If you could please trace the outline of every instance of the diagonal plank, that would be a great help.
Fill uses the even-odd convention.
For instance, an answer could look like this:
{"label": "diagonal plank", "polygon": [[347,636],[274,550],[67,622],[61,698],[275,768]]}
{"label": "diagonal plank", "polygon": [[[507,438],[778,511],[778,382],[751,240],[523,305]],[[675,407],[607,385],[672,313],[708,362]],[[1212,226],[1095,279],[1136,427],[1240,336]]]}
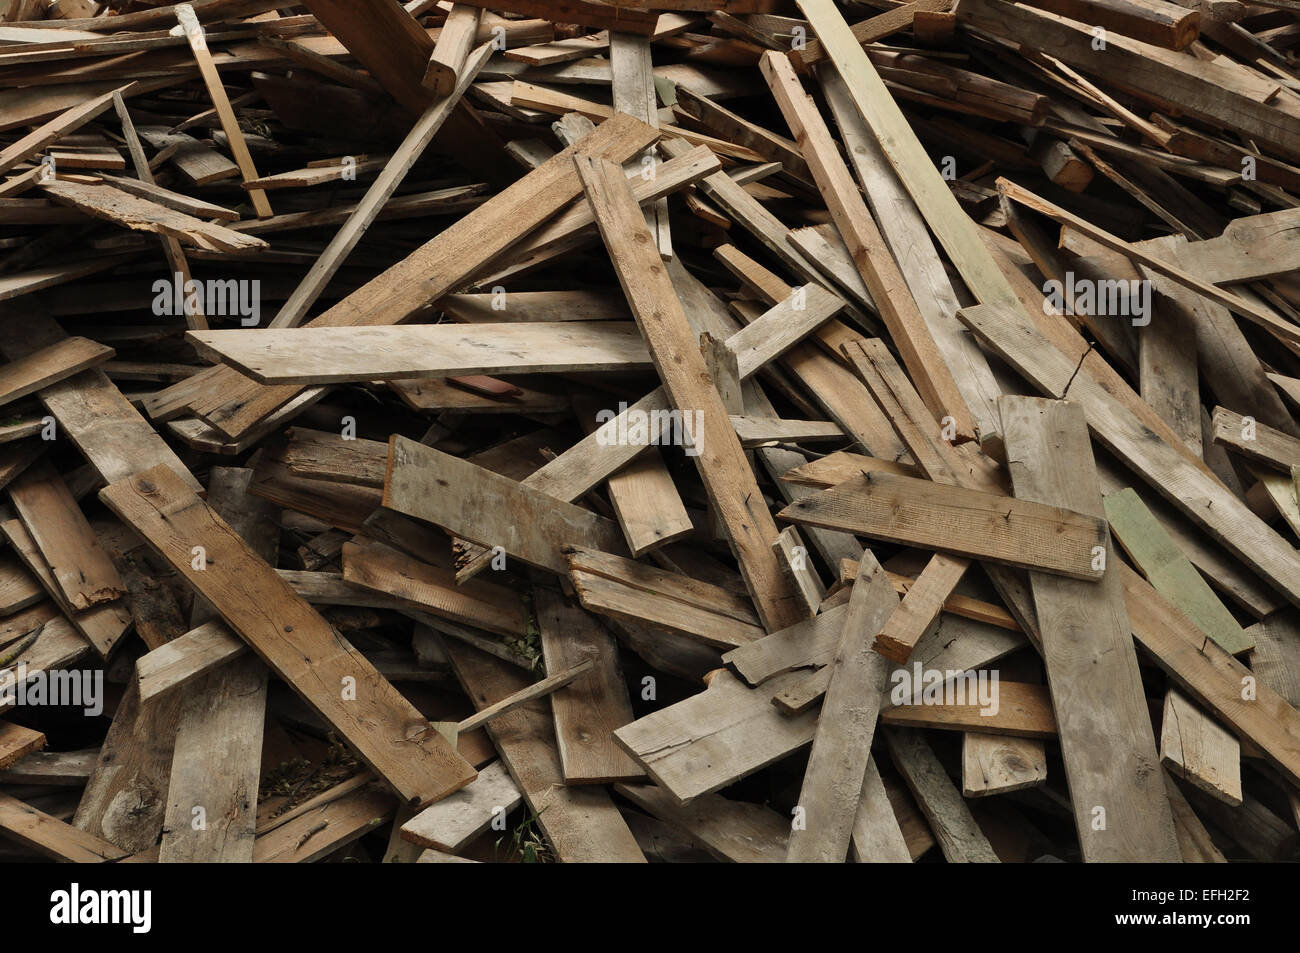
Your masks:
{"label": "diagonal plank", "polygon": [[778,533],[729,420],[727,410],[710,377],[676,291],[656,251],[652,235],[620,169],[610,162],[580,154],[575,160],[602,237],[654,363],[675,408],[697,422],[693,437],[696,465],[766,627],[771,631],[796,623],[800,616],[798,596],[771,548]]}
{"label": "diagonal plank", "polygon": [[[475,772],[365,658],[340,636],[240,538],[237,533],[167,469],[159,467],[100,491],[100,498],[211,603],[224,620],[354,748],[360,757],[409,803],[419,806],[434,802],[474,780]],[[193,547],[201,547],[205,562],[197,562]]]}
{"label": "diagonal plank", "polygon": [[[1120,565],[1108,543],[1101,552],[1110,567],[1100,583],[1085,583],[1029,572],[1040,628],[1043,654],[1056,715],[1077,830],[1085,862],[1178,862],[1179,854],[1172,815],[1165,792],[1125,604]],[[999,401],[1010,473],[1018,496],[1050,504],[1071,506],[1101,516],[1104,512],[1082,409],[1068,403],[1004,395]]]}

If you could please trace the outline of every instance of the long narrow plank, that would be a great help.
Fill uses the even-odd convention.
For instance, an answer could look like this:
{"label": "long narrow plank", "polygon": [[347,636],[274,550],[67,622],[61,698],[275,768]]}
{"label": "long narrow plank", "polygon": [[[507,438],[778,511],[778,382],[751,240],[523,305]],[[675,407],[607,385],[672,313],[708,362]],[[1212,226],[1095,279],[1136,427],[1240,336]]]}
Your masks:
{"label": "long narrow plank", "polygon": [[550,696],[558,750],[565,784],[589,784],[641,779],[645,774],[613,741],[612,732],[635,719],[620,665],[616,640],[583,611],[567,605],[557,593],[538,588],[533,595],[544,661],[548,672],[559,672],[588,657],[594,661],[594,670],[579,682],[560,689]]}
{"label": "long narrow plank", "polygon": [[1173,446],[1152,438],[1152,432],[1073,361],[1057,350],[1019,314],[981,306],[962,310],[958,315],[993,349],[1041,391],[1055,397],[1065,397],[1083,407],[1092,434],[1170,502],[1242,560],[1287,599],[1300,604],[1300,559],[1293,548],[1220,484],[1195,467]]}
{"label": "long narrow plank", "polygon": [[[257,170],[207,44],[204,31],[191,5],[181,2],[175,9],[178,22],[188,42],[236,163],[245,182],[260,178]],[[271,217],[273,211],[263,190],[249,188],[248,193],[259,218]]]}
{"label": "long narrow plank", "polygon": [[882,724],[921,728],[962,731],[966,733],[977,731],[1022,738],[1046,739],[1055,738],[1058,732],[1047,689],[1041,685],[1001,681],[990,683],[987,693],[980,690],[981,677],[955,681],[951,697],[946,690],[940,702],[914,700],[911,704],[894,705],[881,713]]}
{"label": "long narrow plank", "polygon": [[68,133],[72,132],[89,122],[112,106],[114,92],[122,92],[126,87],[121,90],[107,92],[71,107],[38,127],[14,143],[0,151],[0,175],[8,171]]}
{"label": "long narrow plank", "polygon": [[[583,151],[623,163],[656,140],[658,131],[630,117],[617,115],[463,217],[404,259],[311,321],[307,327],[372,326],[402,323],[420,314],[445,295],[462,289],[486,264],[541,225],[580,194],[581,186],[573,166],[573,155]],[[251,381],[231,369],[210,379],[205,392],[217,398],[219,409],[204,416],[204,420],[233,439],[242,436],[301,392],[298,386],[267,387]]]}
{"label": "long narrow plank", "polygon": [[[165,464],[192,488],[202,489],[198,482],[171,449],[99,368],[92,368],[42,389],[38,395],[65,435],[69,437],[106,482],[115,482],[156,465]],[[68,337],[56,322],[42,314],[22,313],[5,308],[0,310],[0,351],[9,361],[21,358]]]}
{"label": "long narrow plank", "polygon": [[1067,509],[889,473],[875,472],[861,475],[815,495],[797,501],[777,514],[781,519],[859,534],[889,542],[897,542],[1093,582],[1104,575],[1094,564],[1094,548],[1106,541],[1105,521]]}
{"label": "long narrow plank", "polygon": [[[166,816],[158,857],[161,863],[252,862],[268,679],[267,667],[255,658],[247,657],[212,670],[187,691],[178,716]],[[232,526],[259,556],[274,565],[279,538],[276,507],[247,493],[254,472],[244,468],[212,468],[208,504]],[[198,598],[191,614],[190,624],[221,626],[223,636],[245,646],[216,619],[217,612],[206,600]],[[142,663],[137,661],[137,683],[143,691]]]}
{"label": "long narrow plank", "polygon": [[884,736],[890,754],[930,825],[947,861],[951,863],[998,863],[999,859],[974,819],[965,803],[920,731],[912,729],[885,729]]}
{"label": "long narrow plank", "polygon": [[[259,558],[228,525],[165,468],[154,468],[131,480],[109,486],[100,492],[100,498],[130,525],[196,589],[210,601],[230,627],[243,637],[273,670],[299,692],[405,800],[417,806],[433,802],[472,781],[474,770],[447,745],[377,671]],[[202,546],[207,568],[196,570],[192,546]],[[275,607],[274,617],[266,614],[267,607]]]}
{"label": "long narrow plank", "polygon": [[861,560],[820,714],[798,806],[803,808],[803,824],[792,827],[786,862],[844,863],[850,845],[881,700],[890,663],[872,650],[871,639],[898,606],[898,595],[870,550],[865,550]]}
{"label": "long narrow plank", "polygon": [[913,858],[883,783],[874,756],[868,760],[861,791],[858,811],[854,823],[851,847],[852,858],[859,863],[911,863]]}
{"label": "long narrow plank", "polygon": [[787,58],[771,50],[761,60],[762,69],[777,102],[800,147],[839,232],[844,239],[915,384],[937,420],[948,417],[961,439],[974,439],[977,430],[972,414],[912,295],[902,273],[868,209],[820,113],[805,92]]}
{"label": "long narrow plank", "polygon": [[[561,862],[645,862],[645,858],[619,812],[604,789],[597,786],[565,786],[550,715],[543,700],[514,710],[487,723],[487,730],[529,808]],[[477,708],[485,708],[528,685],[522,673],[479,651],[454,640],[443,640],[443,647],[461,683]]]}
{"label": "long narrow plank", "polygon": [[15,840],[55,861],[71,863],[101,863],[121,859],[127,852],[96,836],[80,830],[13,797],[0,794],[0,831],[8,838]]}
{"label": "long narrow plank", "polygon": [[113,349],[81,337],[70,337],[11,362],[0,369],[0,404],[11,402],[73,375],[111,359],[116,354]]}
{"label": "long narrow plank", "polygon": [[[609,34],[609,59],[611,74],[612,104],[614,111],[629,114],[658,129],[658,102],[654,81],[651,43],[648,37],[611,30]],[[666,197],[645,208],[645,219],[662,257],[672,258],[672,246]],[[642,162],[658,162],[651,150],[641,157]]]}
{"label": "long narrow plank", "polygon": [[1151,584],[1194,622],[1205,633],[1227,652],[1238,655],[1253,648],[1254,642],[1224,605],[1132,489],[1127,488],[1104,497],[1105,510],[1113,533],[1126,553]]}
{"label": "long narrow plank", "polygon": [[798,597],[770,548],[778,533],[729,421],[725,407],[710,378],[673,285],[652,247],[653,241],[620,168],[602,160],[579,155],[575,160],[602,237],[656,367],[675,408],[696,422],[692,439],[696,464],[712,504],[726,532],[746,582],[766,627],[771,631],[793,624],[799,617]]}
{"label": "long narrow plank", "polygon": [[440,32],[421,84],[441,98],[450,95],[460,82],[477,34],[483,14],[482,9],[462,4],[453,4]]}
{"label": "long narrow plank", "polygon": [[631,372],[647,369],[651,361],[631,322],[557,322],[553,323],[489,324],[468,327],[452,324],[387,327],[208,330],[189,332],[190,339],[205,356],[224,361],[262,383],[303,385],[452,376],[617,371]]}
{"label": "long narrow plank", "polygon": [[1214,442],[1269,467],[1289,474],[1292,468],[1300,464],[1300,439],[1275,429],[1251,417],[1247,417],[1220,406],[1214,409],[1212,420]]}
{"label": "long narrow plank", "polygon": [[118,599],[127,593],[127,587],[106,552],[99,546],[92,528],[62,477],[46,459],[32,465],[10,485],[9,492],[14,508],[33,542],[48,566],[52,577],[67,604],[75,610],[84,610]]}
{"label": "long narrow plank", "polygon": [[933,624],[970,565],[968,560],[938,554],[929,560],[921,573],[907,590],[898,608],[876,633],[873,645],[875,651],[896,662],[902,663],[907,661],[916,645]]}
{"label": "long narrow plank", "polygon": [[[952,0],[913,0],[855,24],[850,29],[854,40],[863,45],[881,40],[892,34],[909,28],[918,13],[936,13],[948,11],[952,5]],[[806,68],[825,59],[827,53],[818,39],[810,39],[805,42],[803,49],[790,51],[790,58],[797,67]]]}
{"label": "long narrow plank", "polygon": [[[1100,551],[1108,568],[1100,583],[1082,583],[1036,572],[1030,573],[1044,656],[1080,844],[1086,862],[1124,861],[1177,862],[1179,854],[1172,816],[1164,790],[1124,600],[1121,565],[1104,537]],[[1012,480],[1018,497],[1056,505],[1066,505],[1100,516],[1104,513],[1082,408],[1069,403],[1005,396],[999,401]]]}

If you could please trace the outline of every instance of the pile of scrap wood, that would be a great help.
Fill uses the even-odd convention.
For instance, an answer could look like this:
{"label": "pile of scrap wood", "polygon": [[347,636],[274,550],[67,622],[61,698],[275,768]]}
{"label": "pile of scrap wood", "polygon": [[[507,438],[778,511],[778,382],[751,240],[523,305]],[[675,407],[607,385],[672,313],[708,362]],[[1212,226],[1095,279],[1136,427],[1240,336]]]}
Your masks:
{"label": "pile of scrap wood", "polygon": [[1228,861],[1293,857],[1300,814],[1300,73],[1300,2],[1220,0],[636,0],[303,0],[0,0],[0,580],[0,858],[84,861]]}

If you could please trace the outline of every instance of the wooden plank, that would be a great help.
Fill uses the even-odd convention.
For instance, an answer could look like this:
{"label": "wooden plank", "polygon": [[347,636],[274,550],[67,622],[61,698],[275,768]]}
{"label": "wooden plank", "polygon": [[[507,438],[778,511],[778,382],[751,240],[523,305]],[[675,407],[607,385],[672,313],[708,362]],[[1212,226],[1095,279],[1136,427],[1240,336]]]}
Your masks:
{"label": "wooden plank", "polygon": [[0,795],[0,830],[7,837],[53,860],[68,863],[100,863],[119,860],[127,853],[110,842],[80,830],[15,798],[7,795]]}
{"label": "wooden plank", "polygon": [[126,586],[107,554],[99,545],[90,525],[63,479],[45,459],[32,465],[8,487],[11,501],[29,536],[44,560],[64,602],[74,610],[85,610],[118,599],[127,593]]}
{"label": "wooden plank", "polygon": [[46,739],[43,733],[26,727],[8,722],[0,722],[0,768],[8,768],[28,754],[39,751],[45,747]]}
{"label": "wooden plank", "polygon": [[[256,658],[247,657],[209,670],[186,694],[178,715],[165,822],[159,852],[159,863],[205,862],[247,863],[253,860],[257,795],[262,757],[262,736],[265,719],[268,676],[266,667]],[[247,493],[254,471],[241,468],[212,468],[208,504],[242,536],[259,556],[274,564],[279,541],[276,507]],[[244,649],[244,644],[216,619],[216,610],[200,596],[191,613],[191,624],[220,626],[218,643],[231,639]],[[143,695],[142,660],[137,662],[136,681]]]}
{"label": "wooden plank", "polygon": [[1091,377],[1053,347],[1020,316],[982,306],[958,312],[977,334],[1042,392],[1066,397],[1084,408],[1090,430],[1095,437],[1194,522],[1241,559],[1289,600],[1300,601],[1300,562],[1294,549],[1221,485],[1187,463],[1187,459],[1170,445],[1150,439],[1150,431]]}
{"label": "wooden plank", "polygon": [[[563,862],[645,862],[627,825],[605,791],[597,785],[565,786],[552,725],[544,703],[532,703],[488,723],[487,729],[506,766],[558,858]],[[443,647],[475,707],[483,708],[510,695],[527,684],[523,675],[485,654],[460,643],[444,640]]]}
{"label": "wooden plank", "polygon": [[881,778],[874,757],[868,759],[857,815],[854,822],[851,854],[856,863],[911,863],[913,858]]}
{"label": "wooden plank", "polygon": [[1199,629],[1233,656],[1253,649],[1254,642],[1223,604],[1131,488],[1104,496],[1105,511],[1113,533],[1132,561],[1154,587],[1193,621]]}
{"label": "wooden plank", "polygon": [[[175,7],[177,19],[191,49],[236,163],[245,182],[257,179],[259,175],[206,42],[204,30],[191,5],[182,3]],[[257,189],[248,189],[249,195],[259,218],[269,217],[273,212],[264,192]]]}
{"label": "wooden plank", "polygon": [[261,383],[306,385],[360,381],[485,374],[554,373],[645,370],[651,363],[635,328],[628,322],[559,322],[528,324],[485,324],[469,328],[451,324],[396,327],[322,327],[318,328],[192,331],[190,339],[205,356],[230,364]]}
{"label": "wooden plank", "polygon": [[762,70],[811,170],[823,198],[884,321],[920,393],[936,419],[950,417],[959,439],[975,439],[975,421],[899,268],[878,229],[821,116],[804,91],[787,58],[771,50],[761,58]]}
{"label": "wooden plank", "polygon": [[972,678],[965,681],[957,680],[953,693],[958,701],[937,703],[926,701],[888,707],[881,715],[882,723],[897,726],[970,732],[977,731],[1022,738],[1048,739],[1057,737],[1057,726],[1052,713],[1051,700],[1045,687],[1033,684],[998,681],[991,689],[988,702],[982,697],[973,697],[976,680]]}
{"label": "wooden plank", "polygon": [[[1038,572],[1030,573],[1047,675],[1058,726],[1077,831],[1085,862],[1132,860],[1175,862],[1179,857],[1172,816],[1164,792],[1122,590],[1121,566],[1104,537],[1100,553],[1108,570],[1100,582],[1087,585]],[[1100,516],[1104,513],[1082,409],[1070,403],[1006,396],[999,400],[1012,482],[1019,497],[1056,505],[1066,505]]]}
{"label": "wooden plank", "polygon": [[909,729],[888,729],[883,732],[890,754],[930,825],[947,861],[951,863],[998,863],[998,857],[920,731]]}
{"label": "wooden plank", "polygon": [[[104,488],[99,497],[129,524],[197,590],[209,600],[226,621],[279,676],[291,684],[405,800],[418,806],[437,800],[472,781],[475,772],[437,734],[424,729],[425,721],[357,651],[339,637],[323,619],[246,546],[234,531],[165,468],[154,468],[137,478]],[[207,569],[194,569],[192,546],[203,546]],[[341,698],[349,683],[358,690],[355,703]],[[266,606],[276,606],[275,618],[265,615]]]}
{"label": "wooden plank", "polygon": [[1227,308],[1236,314],[1263,328],[1283,343],[1293,348],[1300,346],[1300,330],[1268,309],[1239,295],[1223,290],[1163,258],[1124,240],[1072,213],[1003,178],[998,178],[997,185],[1000,194],[1077,231],[1107,248],[1125,255],[1149,269]]}
{"label": "wooden plank", "polygon": [[[175,454],[101,370],[93,368],[44,388],[39,393],[40,399],[62,429],[106,482],[114,482],[159,464],[167,465],[192,488],[202,488]],[[19,320],[15,313],[0,311],[0,351],[8,360],[16,360],[64,339],[66,335],[53,320],[43,315],[24,313]]]}
{"label": "wooden plank", "polygon": [[69,621],[102,658],[107,658],[116,645],[126,633],[132,622],[131,614],[120,600],[96,605],[78,612],[66,600],[50,568],[20,519],[0,521],[0,529],[27,568],[66,615]]}
{"label": "wooden plank", "polygon": [[659,259],[640,243],[649,233],[620,169],[609,162],[581,155],[575,160],[604,242],[667,393],[677,410],[697,422],[692,435],[694,458],[710,500],[726,533],[765,626],[772,631],[798,620],[798,600],[791,584],[786,580],[771,549],[777,531],[734,434],[720,398],[709,377],[677,295]]}
{"label": "wooden plank", "polygon": [[898,596],[869,549],[863,555],[830,674],[799,799],[805,823],[792,827],[786,861],[794,862],[842,863],[847,854],[861,799],[861,793],[889,663],[871,649],[871,638],[898,605]]}
{"label": "wooden plank", "polygon": [[[912,0],[853,25],[850,29],[854,39],[862,45],[876,42],[910,27],[918,13],[948,11],[952,6],[951,0]],[[795,66],[804,69],[824,60],[827,54],[820,41],[814,38],[806,40],[802,49],[792,49],[789,55]]]}
{"label": "wooden plank", "polygon": [[7,172],[25,160],[30,158],[66,134],[74,131],[104,112],[112,105],[114,92],[107,92],[73,106],[39,126],[17,141],[0,151],[0,174]]}
{"label": "wooden plank", "polygon": [[83,183],[60,179],[42,184],[42,189],[56,204],[73,208],[87,215],[136,231],[149,232],[171,237],[197,248],[233,253],[263,250],[269,247],[265,240],[180,212],[105,183]]}
{"label": "wooden plank", "polygon": [[558,595],[548,590],[538,589],[533,593],[543,657],[548,672],[558,672],[570,667],[583,658],[593,659],[593,671],[581,681],[560,689],[550,697],[558,751],[565,784],[593,784],[642,779],[644,772],[613,742],[612,731],[635,720],[614,638],[582,611],[566,604]]}
{"label": "wooden plank", "polygon": [[928,561],[923,571],[907,589],[899,605],[875,635],[873,650],[896,662],[902,663],[907,661],[916,645],[930,628],[953,595],[953,591],[971,564],[968,560],[937,554]]}
{"label": "wooden plank", "polygon": [[437,96],[444,97],[450,95],[457,86],[475,41],[483,14],[483,10],[464,4],[453,4],[440,31],[423,80],[421,84]]}
{"label": "wooden plank", "polygon": [[509,556],[563,575],[569,570],[561,548],[570,544],[616,553],[623,551],[622,534],[615,523],[576,506],[551,497],[468,462],[394,434],[390,444],[389,468],[383,501],[384,507],[439,525],[458,536],[487,547],[501,546]]}
{"label": "wooden plank", "polygon": [[[611,75],[612,104],[614,111],[631,115],[658,129],[658,102],[654,81],[650,38],[612,30],[609,35],[609,59]],[[662,257],[670,259],[673,255],[666,197],[645,208],[645,219]],[[658,162],[657,157],[650,150],[641,157],[642,162]]]}
{"label": "wooden plank", "polygon": [[1239,806],[1242,802],[1240,743],[1234,736],[1201,713],[1181,692],[1171,688],[1166,694],[1163,711],[1160,745],[1161,762],[1174,774],[1186,780],[1208,794],[1232,806]]}
{"label": "wooden plank", "polygon": [[113,349],[81,337],[69,337],[52,345],[39,349],[0,368],[0,404],[5,404],[40,390],[47,386],[111,359],[115,354]]}
{"label": "wooden plank", "polygon": [[653,785],[619,783],[614,789],[637,806],[663,821],[683,831],[721,861],[741,863],[775,863],[784,860],[789,834],[789,823],[768,807],[711,794],[697,799],[687,805],[676,804],[668,792]]}
{"label": "wooden plank", "polygon": [[1289,474],[1295,466],[1300,465],[1300,440],[1251,417],[1246,417],[1221,406],[1214,408],[1212,421],[1214,442],[1273,469]]}
{"label": "wooden plank", "polygon": [[499,759],[482,769],[474,782],[417,814],[401,825],[401,838],[409,843],[454,852],[491,826],[495,821],[504,826],[506,816],[522,802],[522,794]]}
{"label": "wooden plank", "polygon": [[971,798],[1012,792],[1044,784],[1047,777],[1047,757],[1043,744],[1037,740],[1001,735],[989,735],[968,731],[963,736],[962,759],[962,795]]}
{"label": "wooden plank", "polygon": [[944,486],[921,479],[874,471],[787,506],[777,516],[794,522],[850,532],[877,538],[1093,582],[1103,575],[1093,564],[1093,548],[1105,542],[1105,526],[1099,519],[1057,506],[1048,506],[956,486]]}

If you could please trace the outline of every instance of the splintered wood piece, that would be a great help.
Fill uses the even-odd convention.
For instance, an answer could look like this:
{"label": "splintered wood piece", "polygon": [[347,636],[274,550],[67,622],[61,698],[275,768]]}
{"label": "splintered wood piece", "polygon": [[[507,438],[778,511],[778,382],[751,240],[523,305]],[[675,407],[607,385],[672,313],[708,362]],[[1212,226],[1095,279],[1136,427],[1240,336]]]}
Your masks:
{"label": "splintered wood piece", "polygon": [[[1031,571],[1030,579],[1077,830],[1085,862],[1122,861],[1177,862],[1178,850],[1172,817],[1164,791],[1123,594],[1122,565],[1103,536],[1100,552],[1107,570],[1100,583],[1089,584]],[[999,402],[1008,456],[1008,466],[1018,497],[1054,505],[1066,505],[1100,516],[1104,513],[1083,411],[1077,404],[1005,395]]]}
{"label": "splintered wood piece", "polygon": [[962,759],[962,795],[968,798],[981,797],[1026,789],[1044,784],[1047,777],[1047,756],[1042,742],[1037,740],[1003,735],[990,735],[968,730],[963,736]]}
{"label": "splintered wood piece", "polygon": [[120,600],[95,605],[80,611],[76,610],[67,601],[51,569],[21,520],[13,519],[0,522],[0,530],[6,537],[26,567],[67,616],[68,620],[93,648],[105,659],[131,626],[132,616]]}
{"label": "splintered wood piece", "polygon": [[461,537],[488,548],[500,545],[510,557],[565,575],[569,568],[562,551],[569,544],[615,553],[625,552],[621,531],[615,523],[579,507],[537,491],[470,462],[433,449],[395,434],[391,439],[388,476],[383,501],[385,507],[440,526]]}
{"label": "splintered wood piece", "polygon": [[31,466],[9,486],[9,494],[15,510],[48,568],[64,602],[74,610],[81,611],[118,599],[127,593],[126,585],[106,552],[101,548],[90,525],[61,475],[46,461],[42,460]]}
{"label": "splintered wood piece", "polygon": [[705,795],[686,805],[677,805],[669,793],[653,785],[615,784],[618,793],[657,818],[687,833],[720,861],[742,863],[766,863],[781,862],[785,856],[789,834],[789,823],[776,812],[762,805],[727,799],[715,794]]}
{"label": "splintered wood piece", "polygon": [[1243,803],[1240,766],[1241,752],[1238,740],[1215,722],[1205,716],[1179,691],[1171,688],[1165,695],[1160,743],[1161,762],[1173,773],[1214,797],[1235,807]]}
{"label": "splintered wood piece", "polygon": [[[551,847],[561,862],[646,862],[622,816],[602,786],[565,786],[551,718],[541,702],[526,705],[487,723],[487,731]],[[484,708],[524,688],[528,683],[524,674],[475,649],[451,640],[442,640],[442,646],[466,692],[477,708]]]}
{"label": "splintered wood piece", "polygon": [[831,664],[825,699],[819,717],[798,806],[803,808],[803,824],[793,825],[786,862],[843,863],[848,851],[858,810],[874,731],[890,664],[871,648],[872,637],[898,605],[898,596],[872,553],[867,549],[862,558],[839,644]]}
{"label": "splintered wood piece", "polygon": [[912,729],[884,729],[883,734],[890,754],[931,828],[947,861],[951,863],[998,863],[998,858],[961,796],[920,731]]}
{"label": "splintered wood piece", "polygon": [[[176,17],[188,42],[235,160],[245,181],[256,180],[259,175],[207,44],[204,31],[190,4],[180,3],[175,8]],[[273,211],[263,190],[250,189],[249,194],[259,219],[271,216]]]}
{"label": "splintered wood piece", "polygon": [[1094,566],[1094,547],[1105,544],[1105,521],[1058,506],[1047,506],[966,488],[936,484],[926,480],[880,472],[862,474],[823,492],[793,502],[778,514],[780,518],[804,524],[851,532],[890,542],[899,542],[959,555],[1096,582],[1104,574]]}
{"label": "splintered wood piece", "polygon": [[806,615],[810,618],[816,615],[819,607],[826,594],[825,588],[810,561],[807,547],[803,543],[796,527],[790,526],[782,530],[773,545],[788,576],[794,584],[806,608]]}
{"label": "splintered wood piece", "polygon": [[51,345],[41,348],[0,368],[0,404],[6,404],[109,360],[116,355],[113,349],[81,337],[70,337]]}
{"label": "splintered wood piece", "polygon": [[219,225],[214,224],[135,195],[106,183],[83,183],[60,179],[42,185],[44,190],[56,204],[72,207],[89,215],[135,231],[151,232],[170,237],[196,248],[233,253],[267,249],[266,240]]}
{"label": "splintered wood piece", "polygon": [[558,672],[531,684],[470,716],[457,724],[457,732],[462,733],[470,732],[488,722],[535,700],[546,697],[555,691],[589,674],[595,666],[591,659],[584,659],[575,665],[563,671]]}
{"label": "splintered wood piece", "polygon": [[398,327],[314,327],[291,329],[237,329],[189,332],[198,350],[214,360],[228,363],[261,383],[307,385],[342,382],[485,374],[550,373],[645,370],[651,366],[644,344],[630,322],[559,322],[528,324],[486,324],[469,328],[451,324]]}
{"label": "splintered wood piece", "polygon": [[257,838],[254,844],[253,863],[309,863],[320,859],[353,842],[391,820],[395,811],[395,802],[390,793],[372,786],[354,791],[322,805],[318,809],[305,813]]}
{"label": "splintered wood piece", "polygon": [[958,314],[978,336],[1044,393],[1061,396],[1083,408],[1092,434],[1196,524],[1246,563],[1291,602],[1300,603],[1300,559],[1295,549],[1214,479],[1194,466],[1173,445],[1151,439],[1151,430],[1075,361],[1060,352],[1020,314],[980,306],[961,310]]}
{"label": "splintered wood piece", "polygon": [[507,771],[504,763],[498,760],[481,769],[475,781],[455,793],[422,811],[400,826],[400,835],[405,841],[425,847],[454,852],[485,830],[498,818],[502,820],[522,802],[522,793]]}
{"label": "splintered wood piece", "polygon": [[561,672],[585,658],[592,661],[592,671],[580,681],[559,689],[550,696],[558,751],[566,784],[594,784],[641,779],[645,773],[613,742],[612,732],[635,719],[621,668],[615,639],[584,612],[569,605],[553,591],[534,589],[534,603],[545,665],[549,672]]}
{"label": "splintered wood piece", "polygon": [[778,532],[733,430],[720,396],[713,386],[674,286],[653,247],[654,243],[621,170],[610,162],[579,154],[575,161],[602,237],[651,356],[675,408],[694,419],[691,441],[694,459],[715,512],[723,526],[766,628],[771,632],[799,621],[799,603],[792,584],[784,576],[771,546]]}
{"label": "splintered wood piece", "polygon": [[1046,688],[1040,685],[999,681],[991,683],[990,698],[977,697],[977,673],[969,673],[966,677],[957,679],[951,688],[945,688],[945,698],[951,693],[956,701],[937,703],[929,700],[891,707],[882,712],[881,719],[884,724],[921,728],[954,730],[966,732],[977,731],[1023,738],[1043,739],[1057,737],[1057,725],[1052,713],[1051,699]]}
{"label": "splintered wood piece", "polygon": [[[408,802],[422,807],[473,781],[474,771],[439,735],[425,730],[426,722],[375,669],[259,558],[228,525],[166,468],[154,468],[138,477],[100,490],[100,498],[139,534],[218,610],[224,620],[286,681],[353,746],[361,758]],[[202,547],[206,568],[195,569],[194,546]],[[347,700],[350,686],[355,700]]]}
{"label": "splintered wood piece", "polygon": [[1253,648],[1254,641],[1223,604],[1131,487],[1105,496],[1103,501],[1112,532],[1132,561],[1154,587],[1229,654],[1238,655]]}
{"label": "splintered wood piece", "polygon": [[8,795],[0,794],[0,830],[6,836],[55,861],[73,863],[102,863],[121,859],[128,853],[109,842],[66,823]]}

